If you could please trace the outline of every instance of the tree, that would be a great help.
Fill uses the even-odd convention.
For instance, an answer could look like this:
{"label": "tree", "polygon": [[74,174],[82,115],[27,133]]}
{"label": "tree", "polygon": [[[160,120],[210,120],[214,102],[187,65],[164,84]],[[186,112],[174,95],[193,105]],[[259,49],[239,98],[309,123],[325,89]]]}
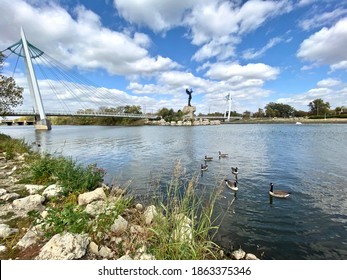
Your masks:
{"label": "tree", "polygon": [[[11,112],[12,108],[22,104],[23,102],[23,98],[22,94],[23,92],[23,88],[17,86],[13,78],[11,77],[5,77],[4,75],[0,74],[0,114]],[[3,61],[4,57],[2,53],[0,51],[0,73],[2,73],[3,65]]]}
{"label": "tree", "polygon": [[266,115],[270,117],[281,117],[285,118],[286,117],[290,117],[294,115],[295,109],[291,106],[286,104],[270,102],[270,103],[266,105],[265,109],[266,111]]}
{"label": "tree", "polygon": [[141,110],[141,106],[132,105],[130,106],[131,105],[126,105],[124,108],[124,113],[133,114],[142,114]]}
{"label": "tree", "polygon": [[323,115],[329,113],[330,108],[330,104],[329,102],[325,102],[321,99],[316,99],[309,103],[310,113],[312,115]]}
{"label": "tree", "polygon": [[259,111],[255,113],[254,112],[253,117],[258,118],[263,118],[265,115],[263,109],[259,108],[258,110]]}

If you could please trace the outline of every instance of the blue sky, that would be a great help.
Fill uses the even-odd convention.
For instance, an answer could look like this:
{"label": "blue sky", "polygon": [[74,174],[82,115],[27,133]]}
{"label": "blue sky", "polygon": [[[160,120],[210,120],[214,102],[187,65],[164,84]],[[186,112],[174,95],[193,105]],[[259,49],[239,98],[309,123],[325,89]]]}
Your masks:
{"label": "blue sky", "polygon": [[[28,41],[69,67],[74,67],[99,86],[107,89],[128,104],[135,104],[154,112],[163,107],[182,109],[187,103],[186,87],[193,88],[192,105],[196,106],[198,113],[223,112],[226,104],[225,96],[230,93],[232,97],[232,109],[241,113],[247,110],[254,112],[271,102],[278,102],[288,104],[299,110],[307,110],[309,101],[319,98],[329,102],[332,108],[347,105],[347,2],[330,0],[274,0],[270,1],[212,0],[72,0],[1,0],[2,14],[0,21],[0,51],[20,40],[20,26],[24,28]],[[53,95],[45,90],[48,82],[43,79],[39,81],[43,98],[49,100],[45,104],[47,111],[59,110],[57,101],[53,101]],[[27,88],[23,69],[18,67],[15,77],[17,83]],[[9,73],[14,69],[15,59],[8,59],[5,70]],[[24,108],[32,106],[26,89]]]}

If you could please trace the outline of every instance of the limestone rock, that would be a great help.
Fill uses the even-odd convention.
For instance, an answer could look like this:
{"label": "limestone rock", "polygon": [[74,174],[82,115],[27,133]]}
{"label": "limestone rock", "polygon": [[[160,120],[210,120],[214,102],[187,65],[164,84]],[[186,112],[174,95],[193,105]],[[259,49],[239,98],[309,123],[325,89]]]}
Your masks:
{"label": "limestone rock", "polygon": [[148,226],[149,225],[153,222],[154,218],[157,214],[156,207],[153,205],[149,206],[148,206],[145,211],[143,215],[144,217],[145,222]]}
{"label": "limestone rock", "polygon": [[49,186],[43,191],[42,195],[46,197],[46,198],[50,198],[55,197],[61,195],[61,194],[63,190],[61,186],[56,184],[53,184]]}
{"label": "limestone rock", "polygon": [[114,254],[111,249],[105,246],[102,246],[99,251],[99,255],[104,258],[112,258]]}
{"label": "limestone rock", "polygon": [[143,211],[144,208],[142,204],[138,203],[135,205],[135,208],[139,211]]}
{"label": "limestone rock", "polygon": [[90,215],[94,217],[98,216],[99,215],[105,211],[106,207],[106,203],[104,201],[100,201],[100,200],[98,201],[94,201],[87,205],[84,211]]}
{"label": "limestone rock", "polygon": [[106,200],[106,195],[102,187],[98,188],[93,191],[84,193],[79,195],[78,198],[78,204],[81,205],[86,205],[94,201],[101,200]]}
{"label": "limestone rock", "polygon": [[126,255],[123,256],[117,259],[118,260],[134,260],[130,257],[132,256]]}
{"label": "limestone rock", "polygon": [[19,194],[15,193],[7,193],[5,194],[1,196],[0,195],[0,200],[6,201],[9,202],[13,201],[19,198],[20,196]]}
{"label": "limestone rock", "polygon": [[155,257],[154,256],[150,254],[144,253],[145,254],[141,254],[138,259],[139,260],[155,260]]}
{"label": "limestone rock", "polygon": [[0,224],[0,238],[6,238],[18,232],[18,229],[10,228],[10,226],[6,224]]}
{"label": "limestone rock", "polygon": [[41,206],[43,205],[41,204],[45,201],[45,197],[42,196],[38,194],[34,194],[36,195],[31,195],[26,197],[14,200],[13,203],[14,208],[26,210],[28,211],[33,210]]}
{"label": "limestone rock", "polygon": [[43,185],[38,185],[28,184],[23,187],[28,191],[30,195],[35,194],[36,194],[41,190],[45,188],[45,186]]}
{"label": "limestone rock", "polygon": [[15,247],[24,248],[26,248],[36,243],[37,241],[43,234],[42,232],[34,228],[28,231],[16,245]]}
{"label": "limestone rock", "polygon": [[259,258],[257,258],[254,254],[248,253],[247,253],[245,257],[245,260],[259,260]]}
{"label": "limestone rock", "polygon": [[117,219],[115,220],[113,225],[111,227],[111,231],[115,233],[116,235],[120,235],[126,231],[128,224],[128,223],[123,217],[119,215]]}
{"label": "limestone rock", "polygon": [[88,247],[90,240],[87,234],[76,234],[66,233],[62,235],[57,234],[52,237],[41,249],[39,256],[35,259],[42,260],[66,260],[79,259],[85,255],[87,247]]}
{"label": "limestone rock", "polygon": [[238,249],[238,250],[233,251],[231,254],[232,259],[238,260],[243,259],[246,255],[246,254],[242,249]]}
{"label": "limestone rock", "polygon": [[88,248],[90,252],[96,255],[99,255],[99,251],[98,246],[95,242],[91,241],[88,247]]}
{"label": "limestone rock", "polygon": [[6,246],[2,245],[0,245],[0,253],[3,253],[7,251],[7,250]]}

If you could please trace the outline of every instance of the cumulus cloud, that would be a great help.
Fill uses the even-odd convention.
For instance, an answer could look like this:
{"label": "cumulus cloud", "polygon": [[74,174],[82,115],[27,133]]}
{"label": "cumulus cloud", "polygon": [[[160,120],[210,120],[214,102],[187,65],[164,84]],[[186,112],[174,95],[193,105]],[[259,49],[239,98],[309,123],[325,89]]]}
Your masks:
{"label": "cumulus cloud", "polygon": [[233,78],[249,79],[272,80],[276,78],[280,72],[278,68],[275,68],[265,64],[261,63],[251,64],[251,63],[243,66],[235,63],[217,63],[210,66],[209,70],[206,72],[206,76],[212,79],[227,80]]}
{"label": "cumulus cloud", "polygon": [[[277,99],[276,102],[288,104],[294,107],[294,108],[307,111],[309,103],[316,99],[320,98],[330,103],[332,109],[338,106],[342,106],[346,104],[347,98],[347,87],[339,83],[336,83],[340,81],[329,79],[320,81],[317,85],[317,88],[313,88],[303,93],[295,95],[291,97]],[[341,86],[340,88],[332,89],[332,84]]]}
{"label": "cumulus cloud", "polygon": [[135,24],[148,27],[156,32],[164,32],[178,26],[182,26],[188,29],[188,35],[194,45],[200,46],[200,48],[193,57],[194,60],[201,61],[212,57],[216,57],[221,60],[233,57],[235,53],[235,45],[241,41],[240,38],[245,34],[257,29],[269,19],[292,10],[293,8],[291,1],[287,0],[273,1],[267,1],[255,0],[243,2],[237,1],[215,0],[216,1],[202,0],[170,1],[154,0],[133,1],[122,0],[114,0],[114,5],[121,16],[129,22]]}
{"label": "cumulus cloud", "polygon": [[347,17],[339,21],[333,26],[329,28],[324,27],[319,31],[315,33],[301,43],[300,47],[297,53],[297,57],[322,65],[326,64],[329,65],[338,65],[344,61],[347,61],[347,53],[345,47],[347,44]]}
{"label": "cumulus cloud", "polygon": [[172,28],[181,24],[187,12],[188,12],[197,4],[202,2],[198,0],[173,1],[151,0],[134,1],[124,0],[114,0],[114,4],[120,16],[121,16],[128,21],[136,24],[146,26],[153,30],[157,32],[161,32],[166,31]]}
{"label": "cumulus cloud", "polygon": [[324,79],[320,81],[317,83],[317,87],[322,88],[328,88],[337,86],[341,84],[341,81],[339,80],[334,79],[330,78],[326,79]]}
{"label": "cumulus cloud", "polygon": [[133,34],[127,34],[110,30],[103,26],[98,15],[82,6],[76,6],[73,16],[61,7],[53,3],[45,4],[38,6],[32,6],[21,0],[4,0],[1,8],[7,11],[0,19],[0,24],[2,27],[0,31],[0,47],[3,49],[19,40],[19,36],[20,26],[24,26],[28,41],[45,51],[51,56],[69,66],[77,66],[81,68],[94,69],[99,68],[106,69],[110,74],[127,75],[146,75],[179,67],[177,63],[166,57],[158,56],[150,56],[146,48],[150,46],[151,40],[146,34],[137,32]]}

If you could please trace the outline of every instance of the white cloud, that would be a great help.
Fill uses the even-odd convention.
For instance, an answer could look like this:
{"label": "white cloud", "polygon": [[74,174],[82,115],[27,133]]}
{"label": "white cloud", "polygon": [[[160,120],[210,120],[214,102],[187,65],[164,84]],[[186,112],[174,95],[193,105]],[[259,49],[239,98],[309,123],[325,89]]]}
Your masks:
{"label": "white cloud", "polygon": [[248,59],[252,59],[257,58],[263,55],[265,52],[278,44],[283,41],[283,39],[279,37],[275,37],[271,39],[270,39],[268,43],[262,48],[258,51],[254,51],[254,49],[249,49],[243,52],[243,58]]}
{"label": "white cloud", "polygon": [[185,15],[195,5],[201,1],[197,0],[174,1],[152,0],[130,1],[128,0],[114,0],[114,4],[120,16],[121,16],[128,21],[136,24],[146,26],[157,32],[167,31],[175,26],[181,25]]}
{"label": "white cloud", "polygon": [[332,65],[331,66],[332,71],[339,70],[347,70],[347,60],[342,60],[344,61],[341,61]]}
{"label": "white cloud", "polygon": [[126,34],[108,29],[103,27],[98,15],[82,6],[76,7],[74,11],[74,17],[61,7],[55,4],[44,4],[41,6],[31,6],[27,3],[21,0],[3,0],[1,8],[7,11],[0,19],[0,46],[2,50],[20,39],[20,26],[24,26],[26,34],[27,40],[67,66],[77,66],[81,68],[94,69],[99,68],[106,69],[110,74],[127,75],[146,75],[179,67],[177,63],[166,57],[158,56],[154,57],[150,56],[146,48],[150,46],[151,40],[147,35],[142,33]]}
{"label": "white cloud", "polygon": [[346,50],[347,40],[347,18],[343,18],[332,27],[330,28],[323,28],[319,31],[312,35],[301,43],[300,47],[297,53],[298,57],[303,59],[321,64],[335,65],[347,60],[347,54]]}
{"label": "white cloud", "polygon": [[341,81],[335,79],[329,78],[328,79],[324,79],[320,81],[317,83],[317,87],[322,88],[328,88],[337,86],[341,84]]}
{"label": "white cloud", "polygon": [[[347,103],[347,88],[345,85],[338,89],[334,90],[329,87],[331,83],[322,82],[328,84],[328,86],[324,87],[313,88],[303,93],[292,96],[287,98],[283,98],[277,99],[276,103],[277,102],[288,104],[292,106],[298,110],[302,110],[307,111],[309,103],[316,99],[320,98],[324,100],[325,102],[329,102],[331,106],[331,109],[334,109],[335,107],[342,106]],[[325,81],[331,79],[326,79]]]}
{"label": "white cloud", "polygon": [[225,80],[231,79],[236,77],[240,77],[242,79],[252,79],[271,80],[276,79],[280,71],[278,69],[262,63],[251,64],[251,63],[243,66],[235,63],[217,63],[210,66],[210,69],[206,72],[206,76],[212,79]]}
{"label": "white cloud", "polygon": [[245,34],[257,29],[269,19],[292,10],[292,4],[290,0],[270,1],[265,1],[257,0],[247,1],[241,4],[241,1],[214,0],[216,1],[202,0],[170,1],[154,0],[130,1],[126,0],[114,0],[114,4],[119,14],[130,23],[148,27],[156,32],[165,32],[177,26],[182,26],[188,29],[192,44],[199,46],[201,47],[192,58],[198,62],[212,57],[216,57],[220,60],[224,60],[234,56],[235,49],[235,45],[241,42],[240,37]]}
{"label": "white cloud", "polygon": [[329,25],[333,23],[336,23],[336,21],[347,14],[347,9],[336,9],[330,12],[326,12],[321,14],[317,14],[307,19],[303,20],[299,22],[299,26],[304,30],[312,30],[312,29],[320,27]]}
{"label": "white cloud", "polygon": [[204,45],[193,55],[192,59],[198,61],[202,61],[206,59],[208,59],[212,57],[217,57],[222,60],[235,56],[235,45],[240,41],[238,38],[229,36],[226,36],[215,39],[213,39],[208,43]]}

